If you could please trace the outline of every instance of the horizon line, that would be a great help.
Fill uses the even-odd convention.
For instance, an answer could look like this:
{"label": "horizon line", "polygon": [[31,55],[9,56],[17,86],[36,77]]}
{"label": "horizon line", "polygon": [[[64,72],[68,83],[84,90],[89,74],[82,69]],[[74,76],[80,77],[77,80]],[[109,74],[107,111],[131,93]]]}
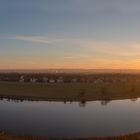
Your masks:
{"label": "horizon line", "polygon": [[140,73],[140,69],[112,69],[114,68],[110,69],[112,68],[108,69],[88,69],[80,68],[82,69],[78,68],[77,69],[75,68],[68,68],[70,69],[66,68],[50,68],[46,69],[0,69],[0,73],[90,73],[88,74],[95,73]]}

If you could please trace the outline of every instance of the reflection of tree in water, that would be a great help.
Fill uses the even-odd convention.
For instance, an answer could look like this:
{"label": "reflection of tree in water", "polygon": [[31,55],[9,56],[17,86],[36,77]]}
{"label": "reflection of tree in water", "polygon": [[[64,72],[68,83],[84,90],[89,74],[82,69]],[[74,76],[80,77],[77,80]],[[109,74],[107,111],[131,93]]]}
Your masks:
{"label": "reflection of tree in water", "polygon": [[68,101],[71,105],[73,102],[73,100],[71,98],[70,100],[64,99],[63,103],[64,101],[64,104],[67,104]]}
{"label": "reflection of tree in water", "polygon": [[66,102],[68,101],[64,100],[64,104],[66,104]]}
{"label": "reflection of tree in water", "polygon": [[83,99],[79,102],[79,107],[85,107],[86,105],[86,101],[87,100]]}
{"label": "reflection of tree in water", "polygon": [[4,100],[4,98],[2,97],[0,97],[0,100]]}
{"label": "reflection of tree in water", "polygon": [[73,102],[73,100],[70,100],[70,104],[74,103]]}
{"label": "reflection of tree in water", "polygon": [[102,100],[101,103],[101,105],[105,106],[110,102],[112,101],[110,100]]}
{"label": "reflection of tree in water", "polygon": [[138,98],[131,98],[130,100],[134,102],[137,101]]}
{"label": "reflection of tree in water", "polygon": [[78,96],[80,100],[79,105],[81,107],[85,107],[86,106],[86,102],[85,98],[86,90],[83,88],[81,88],[79,92]]}

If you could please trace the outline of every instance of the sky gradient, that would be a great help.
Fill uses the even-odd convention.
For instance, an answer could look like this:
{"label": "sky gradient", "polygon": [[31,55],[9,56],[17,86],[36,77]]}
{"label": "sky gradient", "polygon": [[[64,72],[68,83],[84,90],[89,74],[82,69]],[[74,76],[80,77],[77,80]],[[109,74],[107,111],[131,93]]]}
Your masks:
{"label": "sky gradient", "polygon": [[140,0],[0,0],[0,69],[36,69],[59,68],[74,68],[97,69],[140,69]]}

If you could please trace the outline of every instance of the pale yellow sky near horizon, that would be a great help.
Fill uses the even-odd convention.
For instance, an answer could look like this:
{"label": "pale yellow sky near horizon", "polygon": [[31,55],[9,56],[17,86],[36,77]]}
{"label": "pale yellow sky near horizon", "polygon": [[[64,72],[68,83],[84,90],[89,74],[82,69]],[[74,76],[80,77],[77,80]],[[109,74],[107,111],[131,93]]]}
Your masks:
{"label": "pale yellow sky near horizon", "polygon": [[126,62],[122,61],[112,60],[113,61],[109,60],[93,60],[92,62],[82,63],[83,64],[77,63],[75,64],[67,62],[66,63],[56,64],[52,64],[50,63],[46,64],[45,62],[45,64],[41,62],[37,62],[37,61],[33,63],[34,62],[24,63],[11,64],[5,65],[6,64],[1,65],[0,63],[0,69],[45,69],[54,68],[58,69],[56,68],[72,69],[70,68],[74,69],[78,69],[76,68],[83,69],[81,68],[88,69],[140,69],[140,60],[128,61],[124,61]]}
{"label": "pale yellow sky near horizon", "polygon": [[[0,56],[0,69],[37,69],[58,68],[75,68],[96,69],[140,69],[140,58],[139,60],[140,52],[140,43],[128,42],[130,43],[122,42],[121,43],[115,42],[100,41],[90,40],[72,39],[60,38],[62,39],[55,38],[47,40],[45,37],[39,37],[29,36],[23,37],[25,36],[22,36],[18,37],[13,37],[9,39],[17,41],[22,41],[26,43],[32,43],[36,45],[37,45],[37,49],[31,52],[30,47],[27,47],[24,52],[20,52],[22,56],[18,55],[14,55],[14,50],[12,55],[11,56],[11,51],[9,56],[6,55]],[[48,49],[44,45],[48,44],[48,41],[50,45],[53,44],[49,49],[54,49],[58,50],[59,48],[58,53],[52,54],[54,55],[48,53],[47,56],[44,52]],[[62,56],[61,53],[62,51],[63,53],[63,47],[60,47],[67,44],[71,44],[72,46],[71,48],[76,50],[76,53],[72,51],[72,52],[67,51],[68,47],[64,48],[65,53]],[[78,45],[78,49],[74,47]]]}

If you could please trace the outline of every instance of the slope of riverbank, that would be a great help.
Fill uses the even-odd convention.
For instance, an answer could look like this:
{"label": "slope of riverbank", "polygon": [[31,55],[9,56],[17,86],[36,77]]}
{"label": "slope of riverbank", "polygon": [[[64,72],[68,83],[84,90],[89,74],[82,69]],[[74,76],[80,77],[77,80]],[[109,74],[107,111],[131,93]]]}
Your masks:
{"label": "slope of riverbank", "polygon": [[73,139],[69,139],[61,138],[63,139],[51,138],[46,138],[32,137],[28,136],[24,137],[16,136],[7,134],[3,132],[0,132],[0,140],[140,140],[140,133],[138,133],[127,135],[115,137],[101,138],[83,138]]}
{"label": "slope of riverbank", "polygon": [[135,98],[140,97],[140,83],[103,83],[97,84],[89,83],[85,84],[79,83],[64,83],[54,84],[28,83],[8,82],[0,82],[0,97],[3,98],[19,99],[24,100],[44,100],[65,101],[79,101],[83,100],[87,101],[102,100],[113,100],[120,99]]}

